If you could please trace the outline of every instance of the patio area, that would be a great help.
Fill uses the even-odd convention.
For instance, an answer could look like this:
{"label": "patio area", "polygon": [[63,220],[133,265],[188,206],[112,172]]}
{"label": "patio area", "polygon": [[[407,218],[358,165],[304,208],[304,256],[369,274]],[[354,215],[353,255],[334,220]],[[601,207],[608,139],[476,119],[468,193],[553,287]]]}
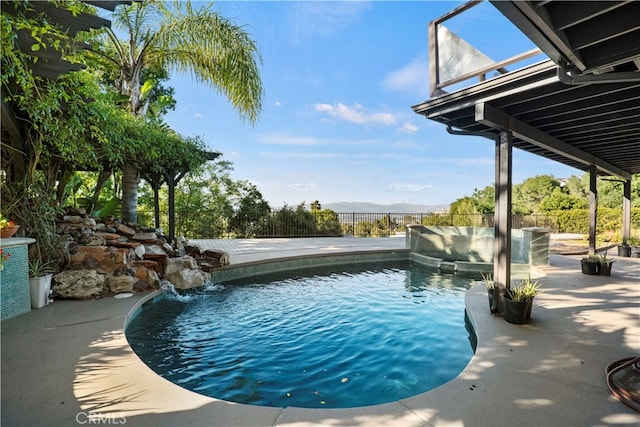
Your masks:
{"label": "patio area", "polygon": [[[618,258],[611,277],[581,275],[579,257],[553,255],[542,280],[545,292],[535,299],[531,323],[523,326],[512,325],[489,314],[484,286],[473,287],[467,294],[466,303],[478,337],[477,351],[466,369],[454,380],[432,391],[407,399],[378,406],[344,409],[269,408],[230,403],[195,394],[161,378],[139,360],[128,345],[123,332],[130,310],[145,296],[139,294],[127,299],[106,298],[88,301],[57,301],[45,307],[2,322],[2,426],[102,424],[189,426],[376,426],[387,425],[410,426],[513,426],[612,426],[639,425],[640,415],[613,397],[606,384],[604,369],[612,361],[640,354],[640,258]],[[285,257],[333,252],[354,252],[404,247],[404,238],[391,237],[384,239],[305,239],[252,241],[249,247],[240,241],[226,241],[232,264],[254,262],[274,256]]]}

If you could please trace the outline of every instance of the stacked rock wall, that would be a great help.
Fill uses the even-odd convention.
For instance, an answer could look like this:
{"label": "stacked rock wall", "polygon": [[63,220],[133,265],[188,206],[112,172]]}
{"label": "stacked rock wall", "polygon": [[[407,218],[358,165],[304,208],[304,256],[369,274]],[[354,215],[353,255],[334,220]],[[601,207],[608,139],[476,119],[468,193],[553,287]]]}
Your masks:
{"label": "stacked rock wall", "polygon": [[54,296],[80,299],[93,298],[112,293],[141,292],[160,288],[161,280],[169,280],[176,288],[183,289],[204,285],[210,278],[209,271],[228,262],[226,254],[206,257],[195,248],[187,247],[197,258],[188,255],[181,237],[173,245],[169,243],[161,230],[145,228],[135,224],[124,224],[111,220],[103,220],[76,213],[72,215],[65,215],[57,224],[59,233],[67,244],[69,256],[68,264],[64,271],[54,276],[53,285]]}

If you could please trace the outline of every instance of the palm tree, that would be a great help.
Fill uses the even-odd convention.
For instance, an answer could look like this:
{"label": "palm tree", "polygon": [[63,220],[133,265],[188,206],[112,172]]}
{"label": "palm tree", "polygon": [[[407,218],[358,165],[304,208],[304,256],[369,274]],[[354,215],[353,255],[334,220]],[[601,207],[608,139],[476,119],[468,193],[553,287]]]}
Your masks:
{"label": "palm tree", "polygon": [[[112,49],[100,53],[114,64],[119,72],[116,84],[118,91],[129,98],[130,112],[137,116],[145,116],[148,111],[150,82],[142,82],[143,71],[156,67],[179,72],[189,71],[197,81],[205,84],[227,97],[241,117],[255,124],[262,109],[263,89],[258,67],[263,63],[256,44],[243,28],[234,24],[212,9],[213,3],[207,3],[195,9],[190,2],[176,2],[171,6],[151,0],[144,0],[127,6],[122,4],[113,16],[113,24],[128,33],[128,40],[122,42],[110,28],[105,29]],[[131,162],[126,161],[123,167],[122,188],[123,193],[122,208],[123,221],[137,222],[137,190],[140,173]]]}

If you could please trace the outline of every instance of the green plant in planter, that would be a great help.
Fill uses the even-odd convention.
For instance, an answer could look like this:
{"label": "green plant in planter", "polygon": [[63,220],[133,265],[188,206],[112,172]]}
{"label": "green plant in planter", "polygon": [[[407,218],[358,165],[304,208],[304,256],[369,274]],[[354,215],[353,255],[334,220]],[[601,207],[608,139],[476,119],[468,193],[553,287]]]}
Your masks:
{"label": "green plant in planter", "polygon": [[600,256],[596,255],[588,255],[590,256],[583,257],[581,261],[581,268],[583,274],[596,275],[599,273]]}
{"label": "green plant in planter", "polygon": [[602,275],[610,275],[613,262],[615,262],[615,260],[610,258],[607,258],[606,252],[603,252],[601,256],[600,254],[599,261],[599,274]]}
{"label": "green plant in planter", "polygon": [[634,257],[640,257],[640,237],[634,236],[632,236],[627,239],[627,244],[629,248],[629,256]]}
{"label": "green plant in planter", "polygon": [[540,289],[541,285],[538,281],[532,281],[530,277],[526,279],[506,290],[504,297],[504,307],[502,315],[507,322],[515,324],[522,324],[526,323],[530,320],[533,300],[536,295],[542,292]]}
{"label": "green plant in planter", "polygon": [[543,285],[537,281],[532,281],[530,277],[521,281],[518,285],[514,286],[507,290],[507,293],[510,299],[515,302],[523,302],[534,298],[538,294],[542,292],[539,288]]}
{"label": "green plant in planter", "polygon": [[56,271],[55,265],[55,261],[52,261],[45,263],[40,259],[36,259],[29,262],[29,277],[33,278],[40,277],[55,273]]}
{"label": "green plant in planter", "polygon": [[487,274],[481,273],[481,276],[487,289],[488,290],[492,290],[495,288],[495,284],[492,278],[492,274],[490,273]]}
{"label": "green plant in planter", "polygon": [[629,240],[625,240],[627,241],[624,241],[619,245],[617,249],[618,253],[618,256],[625,257],[630,257],[631,255],[631,245],[629,244]]}
{"label": "green plant in planter", "polygon": [[487,290],[489,303],[490,312],[493,314],[501,314],[501,305],[499,291],[492,277],[491,273],[486,274],[481,273],[482,278],[485,284]]}
{"label": "green plant in planter", "polygon": [[41,258],[37,258],[29,262],[29,278],[31,305],[31,308],[40,308],[49,303],[50,301],[50,294],[52,278],[52,274],[56,272],[56,261],[43,262]]}
{"label": "green plant in planter", "polygon": [[607,252],[605,251],[598,255],[598,262],[603,263],[611,263],[615,261],[611,258],[608,258],[607,256]]}

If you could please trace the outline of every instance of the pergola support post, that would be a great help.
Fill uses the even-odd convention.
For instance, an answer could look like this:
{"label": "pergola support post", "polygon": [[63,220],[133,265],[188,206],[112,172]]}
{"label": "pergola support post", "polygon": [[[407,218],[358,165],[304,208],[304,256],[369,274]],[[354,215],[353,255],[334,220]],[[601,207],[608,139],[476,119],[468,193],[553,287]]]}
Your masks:
{"label": "pergola support post", "polygon": [[169,173],[165,173],[165,177],[168,187],[168,239],[171,243],[175,238],[175,189],[177,182],[173,174]]}
{"label": "pergola support post", "polygon": [[160,216],[159,195],[159,187],[153,187],[154,197],[154,220],[155,228],[158,229],[161,227],[160,222]]}
{"label": "pergola support post", "polygon": [[589,242],[588,255],[596,255],[596,238],[597,216],[597,180],[596,165],[590,165],[589,174]]}
{"label": "pergola support post", "polygon": [[494,283],[498,293],[498,297],[501,301],[503,291],[510,288],[511,270],[511,238],[512,218],[511,214],[512,190],[512,132],[502,129],[496,142],[495,161],[495,228],[494,253]]}
{"label": "pergola support post", "polygon": [[147,172],[142,174],[142,178],[149,183],[153,190],[154,196],[154,224],[156,229],[161,228],[160,221],[159,191],[162,186],[164,182],[164,175],[159,172]]}
{"label": "pergola support post", "polygon": [[168,230],[168,241],[174,241],[176,237],[175,226],[175,188],[189,170],[186,168],[180,171],[172,169],[165,169],[163,173],[164,178],[168,186],[168,213],[169,217]]}
{"label": "pergola support post", "polygon": [[622,232],[623,244],[627,244],[628,239],[630,238],[631,230],[631,179],[624,180],[623,191],[623,203]]}

